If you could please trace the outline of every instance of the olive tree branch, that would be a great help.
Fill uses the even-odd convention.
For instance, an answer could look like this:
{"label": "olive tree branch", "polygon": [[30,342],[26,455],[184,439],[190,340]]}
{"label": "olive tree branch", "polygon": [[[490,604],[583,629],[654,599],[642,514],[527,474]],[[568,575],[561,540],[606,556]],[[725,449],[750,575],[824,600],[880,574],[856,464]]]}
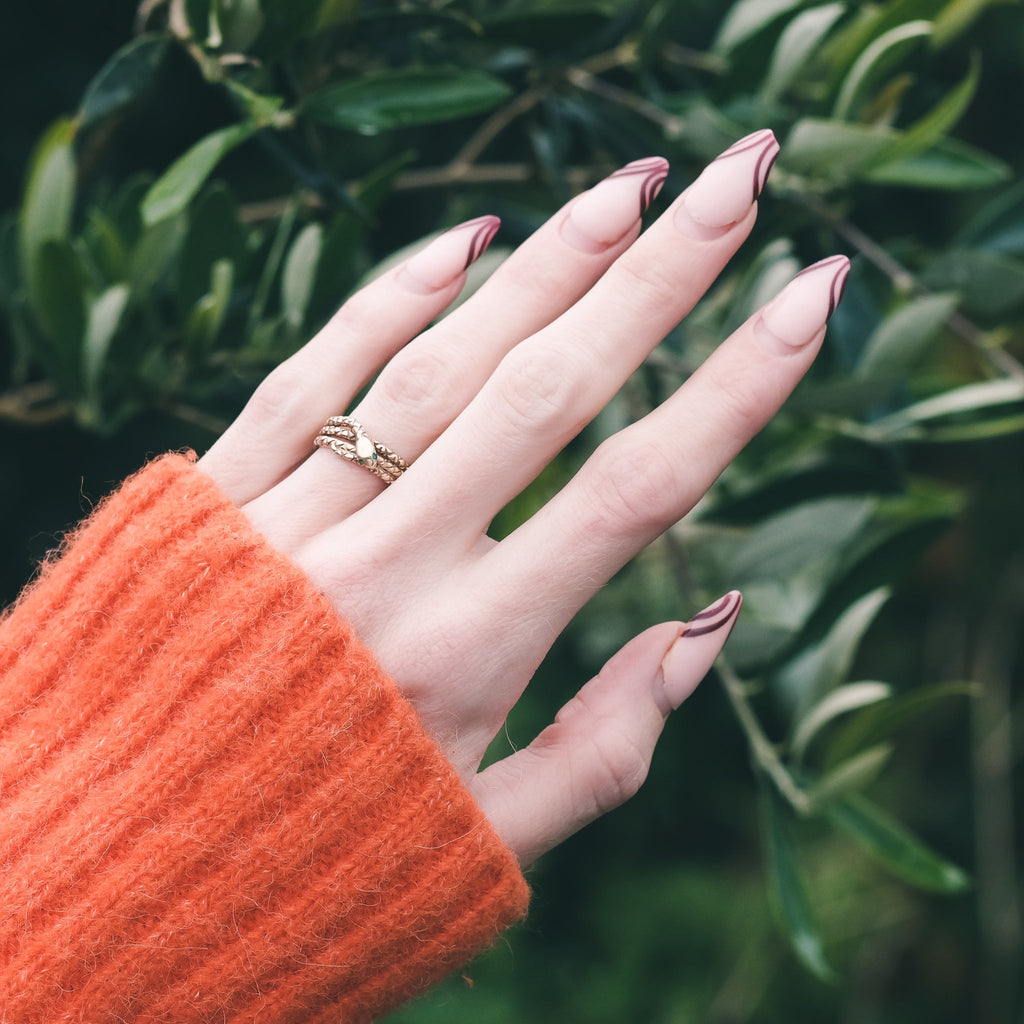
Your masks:
{"label": "olive tree branch", "polygon": [[[751,703],[747,687],[726,655],[721,653],[715,661],[715,667],[725,695],[745,737],[754,764],[773,784],[781,795],[799,815],[807,815],[811,809],[810,801],[782,762],[774,744],[769,740]],[[663,538],[668,550],[677,587],[691,605],[696,603],[695,585],[688,571],[685,551],[679,538],[670,529]]]}
{"label": "olive tree branch", "polygon": [[[787,194],[787,198],[810,213],[851,244],[861,256],[887,276],[897,289],[906,293],[921,296],[930,294],[929,290],[920,283],[913,273],[897,261],[878,243],[850,221],[831,210],[822,198],[811,193],[795,191]],[[1024,380],[1024,365],[1003,348],[989,344],[984,331],[961,313],[955,310],[946,319],[947,328],[1005,376]]]}

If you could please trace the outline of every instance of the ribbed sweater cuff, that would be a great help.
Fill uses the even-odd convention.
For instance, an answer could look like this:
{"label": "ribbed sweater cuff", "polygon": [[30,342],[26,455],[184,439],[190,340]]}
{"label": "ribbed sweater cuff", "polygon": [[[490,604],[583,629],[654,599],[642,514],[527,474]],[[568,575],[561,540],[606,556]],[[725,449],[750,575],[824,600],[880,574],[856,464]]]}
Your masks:
{"label": "ribbed sweater cuff", "polygon": [[254,532],[246,520],[184,456],[166,456],[136,475],[91,516],[0,623],[0,1014],[7,1024],[70,1022],[351,1022],[370,1020],[460,965],[526,910],[527,887],[514,861],[398,691],[308,580]]}

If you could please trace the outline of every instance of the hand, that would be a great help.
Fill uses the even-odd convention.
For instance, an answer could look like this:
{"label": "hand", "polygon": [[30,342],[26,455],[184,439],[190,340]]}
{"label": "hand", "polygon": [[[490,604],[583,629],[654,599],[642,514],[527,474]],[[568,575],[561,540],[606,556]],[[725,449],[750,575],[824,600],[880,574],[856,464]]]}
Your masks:
{"label": "hand", "polygon": [[[658,157],[632,163],[571,202],[517,250],[471,299],[426,331],[464,284],[464,269],[486,248],[499,223],[489,216],[458,226],[351,298],[314,339],[267,378],[234,424],[199,463],[267,538],[306,572],[377,655],[506,843],[525,864],[633,794],[643,781],[667,712],[681,703],[709,669],[739,611],[739,595],[728,595],[694,620],[656,625],[629,642],[528,747],[479,773],[483,754],[556,637],[589,597],[638,551],[689,511],[730,460],[776,411],[814,359],[849,268],[843,256],[810,267],[733,334],[662,407],[602,443],[567,487],[501,543],[486,536],[491,519],[593,418],[668,331],[692,308],[750,232],[757,201],[778,147],[770,131],[761,131],[732,146],[639,238],[639,218],[664,181],[668,165]],[[376,380],[351,414],[371,438],[409,460],[410,468],[391,486],[363,467],[311,443],[328,417],[343,412],[376,374]]]}

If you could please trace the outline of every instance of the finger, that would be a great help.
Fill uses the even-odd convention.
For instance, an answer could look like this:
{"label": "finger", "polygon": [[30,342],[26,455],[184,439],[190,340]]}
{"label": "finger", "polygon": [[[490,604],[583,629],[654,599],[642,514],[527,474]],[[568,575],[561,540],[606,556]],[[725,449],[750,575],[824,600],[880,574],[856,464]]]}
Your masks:
{"label": "finger", "polygon": [[317,428],[331,415],[348,406],[365,384],[395,352],[443,311],[460,292],[468,266],[484,252],[499,227],[498,217],[486,216],[460,224],[441,235],[420,252],[353,295],[311,341],[267,376],[234,422],[198,464],[215,479],[223,491],[240,506],[272,487],[309,454]]}
{"label": "finger", "polygon": [[[839,299],[850,262],[839,256],[824,260],[801,273],[714,352],[666,403],[603,443],[561,493],[512,534],[485,554],[476,570],[487,575],[495,595],[531,593],[529,615],[546,628],[560,630],[590,595],[642,548],[693,508],[724,468],[774,414],[812,363],[825,333],[825,325]],[[566,555],[571,552],[573,572],[560,574],[551,571]],[[541,572],[548,583],[541,594],[534,583]]]}
{"label": "finger", "polygon": [[[391,360],[352,414],[372,438],[411,462],[421,454],[464,408],[511,348],[556,318],[584,294],[637,235],[641,217],[665,181],[668,165],[660,156],[632,162],[571,202],[514,252],[472,298],[404,348]],[[275,521],[302,501],[302,521],[288,517],[298,538],[310,536],[366,502],[383,489],[383,481],[327,451],[317,452],[281,486],[246,512],[255,520]]]}
{"label": "finger", "polygon": [[754,222],[757,196],[778,144],[768,130],[742,142],[711,164],[674,205],[617,260],[600,281],[563,316],[509,353],[473,402],[421,459],[416,473],[407,474],[405,500],[424,514],[471,536],[484,530],[491,519],[601,409],[661,339],[694,306],[748,234]]}
{"label": "finger", "polygon": [[470,783],[471,790],[495,829],[524,866],[590,822],[620,805],[637,792],[647,775],[653,752],[667,715],[687,698],[710,669],[736,620],[742,602],[738,592],[732,592],[690,620],[689,624],[667,623],[653,627],[629,642],[558,714],[554,722],[526,748],[486,769]]}

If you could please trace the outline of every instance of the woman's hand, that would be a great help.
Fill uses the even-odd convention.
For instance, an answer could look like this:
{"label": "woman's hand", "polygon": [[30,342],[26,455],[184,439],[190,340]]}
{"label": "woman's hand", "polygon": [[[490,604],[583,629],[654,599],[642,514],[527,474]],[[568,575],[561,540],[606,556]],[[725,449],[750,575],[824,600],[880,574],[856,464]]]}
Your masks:
{"label": "woman's hand", "polygon": [[[627,644],[528,747],[479,773],[482,755],[556,637],[589,597],[638,551],[690,510],[729,461],[775,412],[814,359],[849,267],[842,256],[809,267],[726,341],[662,407],[602,443],[568,486],[504,541],[487,538],[489,522],[602,408],[660,340],[696,303],[749,233],[760,193],[778,148],[771,131],[761,131],[732,146],[639,238],[639,218],[664,181],[667,165],[659,158],[636,161],[572,201],[515,252],[471,299],[426,331],[464,284],[465,268],[485,249],[499,224],[487,217],[458,226],[350,299],[316,338],[266,378],[236,422],[199,463],[270,541],[306,572],[377,655],[503,838],[524,864],[634,793],[643,780],[667,712],[681,703],[709,669],[739,611],[739,596],[731,593],[691,621],[657,624]],[[377,378],[351,414],[373,440],[392,449],[412,465],[391,487],[364,467],[311,444],[327,418],[344,412],[373,377]]]}

